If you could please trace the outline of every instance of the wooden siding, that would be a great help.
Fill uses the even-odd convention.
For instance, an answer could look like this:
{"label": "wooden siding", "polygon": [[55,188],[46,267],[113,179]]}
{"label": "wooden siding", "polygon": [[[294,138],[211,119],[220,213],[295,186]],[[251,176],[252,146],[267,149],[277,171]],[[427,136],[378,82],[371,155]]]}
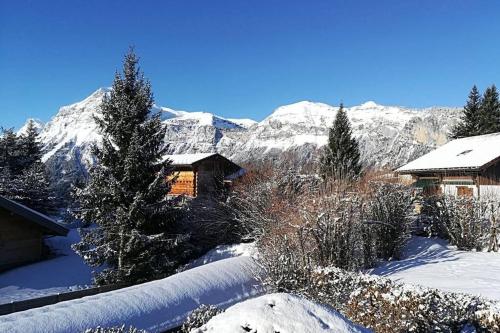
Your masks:
{"label": "wooden siding", "polygon": [[197,193],[197,173],[192,170],[185,170],[183,171],[175,171],[173,177],[175,177],[175,180],[169,193],[169,194],[174,195],[185,195],[195,197]]}
{"label": "wooden siding", "polygon": [[238,171],[239,167],[226,159],[218,155],[215,155],[196,162],[191,165],[173,165],[174,169],[173,175],[168,178],[176,178],[168,195],[184,195],[192,197],[204,196],[211,197],[215,197],[220,195],[224,192],[227,185],[224,180],[224,177]]}
{"label": "wooden siding", "polygon": [[15,215],[0,207],[0,270],[6,269],[24,263],[40,260],[42,256],[43,238],[42,230],[19,216]]}

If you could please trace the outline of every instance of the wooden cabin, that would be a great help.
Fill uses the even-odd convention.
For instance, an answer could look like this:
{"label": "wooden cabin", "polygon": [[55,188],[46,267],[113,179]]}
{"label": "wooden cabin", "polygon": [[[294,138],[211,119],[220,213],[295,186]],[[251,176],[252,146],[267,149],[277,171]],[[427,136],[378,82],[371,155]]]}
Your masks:
{"label": "wooden cabin", "polygon": [[48,217],[23,205],[4,197],[0,196],[0,271],[8,269],[23,264],[40,260],[43,256],[43,238],[47,235],[51,235],[66,236],[69,230],[58,224]]}
{"label": "wooden cabin", "polygon": [[169,193],[171,195],[185,195],[190,197],[211,196],[219,194],[235,179],[244,174],[244,169],[218,153],[199,153],[195,154],[188,154],[168,155],[164,158],[171,161],[174,170],[173,175],[174,182]]}
{"label": "wooden cabin", "polygon": [[417,188],[421,188],[425,194],[431,195],[436,194],[444,194],[456,196],[471,196],[488,199],[500,199],[500,133],[491,134],[458,139],[454,140],[396,170],[399,175],[411,175]]}

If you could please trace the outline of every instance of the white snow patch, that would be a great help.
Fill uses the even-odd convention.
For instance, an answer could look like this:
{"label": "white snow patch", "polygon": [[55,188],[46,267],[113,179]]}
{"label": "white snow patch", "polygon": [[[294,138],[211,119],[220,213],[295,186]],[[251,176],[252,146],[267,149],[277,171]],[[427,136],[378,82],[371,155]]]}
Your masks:
{"label": "white snow patch", "polygon": [[369,271],[369,273],[387,277],[400,282],[429,287],[451,292],[472,294],[495,300],[500,300],[500,253],[490,252],[475,252],[459,251],[448,245],[446,241],[440,239],[419,237],[413,237],[405,248],[402,260],[386,262],[376,268]]}
{"label": "white snow patch", "polygon": [[244,128],[249,128],[254,125],[258,123],[257,121],[251,119],[245,118],[240,119],[234,118],[227,118],[227,120],[236,124]]}
{"label": "white snow patch", "polygon": [[312,302],[304,298],[284,293],[277,293],[262,296],[239,303],[229,308],[224,312],[214,317],[206,324],[200,328],[190,332],[195,333],[211,332],[218,333],[272,332],[289,333],[299,332],[304,333],[337,332],[371,332],[370,330],[357,326],[336,311],[329,307]]}
{"label": "white snow patch", "polygon": [[33,121],[34,127],[38,133],[40,133],[44,126],[44,124],[41,120],[32,118],[29,118],[25,123],[16,133],[18,135],[22,135],[26,134],[28,127],[29,122],[32,121]]}
{"label": "white snow patch", "polygon": [[242,256],[251,257],[255,258],[257,251],[255,247],[255,243],[239,243],[241,244],[220,245],[215,248],[211,250],[201,257],[192,261],[183,268],[183,270],[192,268],[208,264],[217,261],[230,258]]}

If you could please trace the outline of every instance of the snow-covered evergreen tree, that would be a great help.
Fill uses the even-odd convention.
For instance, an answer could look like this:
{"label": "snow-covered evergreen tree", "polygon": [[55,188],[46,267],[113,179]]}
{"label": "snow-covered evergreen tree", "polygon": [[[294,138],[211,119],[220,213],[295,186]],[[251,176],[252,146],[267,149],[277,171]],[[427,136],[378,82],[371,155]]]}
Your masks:
{"label": "snow-covered evergreen tree", "polygon": [[171,187],[167,179],[170,169],[170,161],[161,161],[164,154],[163,140],[165,135],[165,129],[160,120],[159,114],[152,114],[153,98],[150,85],[138,68],[138,59],[131,49],[125,57],[122,73],[116,73],[111,92],[104,99],[101,106],[102,117],[96,119],[103,138],[102,146],[94,148],[99,163],[90,171],[90,180],[86,186],[75,193],[81,206],[80,216],[86,223],[96,223],[95,227],[82,229],[82,241],[74,247],[87,263],[95,267],[104,265],[105,269],[96,274],[95,281],[99,284],[123,282],[128,283],[137,283],[165,276],[173,271],[176,265],[176,247],[185,238],[174,230],[175,214],[176,210],[173,203],[165,197]]}
{"label": "snow-covered evergreen tree", "polygon": [[480,112],[481,116],[479,127],[479,134],[486,134],[498,132],[500,131],[500,107],[499,94],[495,85],[493,85],[486,89],[483,95]]}
{"label": "snow-covered evergreen tree", "polygon": [[0,138],[0,168],[9,168],[11,174],[15,175],[21,171],[20,160],[19,155],[20,151],[19,146],[19,141],[17,136],[12,128],[7,129],[2,129],[2,135]]}
{"label": "snow-covered evergreen tree", "polygon": [[338,111],[332,128],[330,129],[328,143],[324,149],[321,161],[320,172],[324,178],[332,178],[338,180],[352,179],[358,177],[362,170],[359,147],[357,140],[353,138],[351,126],[342,104],[341,104]]}
{"label": "snow-covered evergreen tree", "polygon": [[42,153],[42,146],[40,141],[39,136],[38,130],[33,119],[29,119],[26,129],[19,139],[20,150],[20,154],[22,157],[22,164],[28,168],[35,163],[41,161]]}
{"label": "snow-covered evergreen tree", "polygon": [[479,91],[475,85],[474,85],[470,93],[461,118],[459,123],[452,129],[450,136],[455,139],[460,138],[472,136],[482,134],[480,133],[481,113],[481,109],[482,99]]}
{"label": "snow-covered evergreen tree", "polygon": [[33,162],[30,166],[23,170],[14,180],[15,188],[12,192],[15,200],[20,202],[33,209],[46,213],[52,212],[55,208],[55,198],[52,193],[51,184],[48,179],[46,169],[44,164],[38,160]]}
{"label": "snow-covered evergreen tree", "polygon": [[39,211],[47,213],[54,209],[54,199],[51,193],[51,185],[48,179],[45,166],[41,161],[42,150],[37,131],[32,122],[29,122],[26,133],[20,136],[16,135],[11,129],[5,130],[0,141],[0,194],[15,200],[29,207]]}

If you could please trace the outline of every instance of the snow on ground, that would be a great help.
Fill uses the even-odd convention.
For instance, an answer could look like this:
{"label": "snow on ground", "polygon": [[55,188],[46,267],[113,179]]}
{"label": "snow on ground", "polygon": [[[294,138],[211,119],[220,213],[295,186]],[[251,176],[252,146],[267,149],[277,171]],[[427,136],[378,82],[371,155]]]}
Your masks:
{"label": "snow on ground", "polygon": [[80,238],[77,229],[71,229],[67,237],[59,236],[50,238],[46,240],[47,245],[58,255],[54,258],[19,267],[0,274],[0,304],[55,294],[88,287],[91,283],[91,270],[75,252],[71,249],[71,245],[79,241]]}
{"label": "snow on ground", "polygon": [[489,252],[473,252],[459,251],[448,245],[446,241],[433,238],[413,237],[404,249],[402,260],[386,262],[368,273],[384,276],[400,282],[420,285],[447,291],[472,294],[495,300],[500,300],[500,253]]}
{"label": "snow on ground", "polygon": [[82,332],[87,328],[100,326],[105,327],[129,325],[152,332],[163,332],[168,329],[181,325],[189,313],[195,309],[201,304],[212,304],[222,308],[226,308],[242,300],[258,295],[264,291],[255,278],[259,268],[251,257],[241,256],[236,258],[225,259],[173,275],[167,278],[109,292],[3,316],[0,316],[0,332],[23,333],[49,332],[54,333],[63,333]]}
{"label": "snow on ground", "polygon": [[229,258],[241,256],[255,257],[256,251],[254,243],[239,243],[241,244],[220,245],[211,250],[204,255],[199,258],[192,261],[182,268],[182,270],[190,269],[196,267],[217,261]]}
{"label": "snow on ground", "polygon": [[275,293],[262,296],[233,305],[224,312],[214,317],[201,328],[193,330],[192,333],[212,332],[216,333],[261,332],[269,332],[292,333],[296,332],[307,333],[334,332],[342,333],[355,332],[372,332],[354,324],[330,307],[318,304],[297,296],[281,293]]}

